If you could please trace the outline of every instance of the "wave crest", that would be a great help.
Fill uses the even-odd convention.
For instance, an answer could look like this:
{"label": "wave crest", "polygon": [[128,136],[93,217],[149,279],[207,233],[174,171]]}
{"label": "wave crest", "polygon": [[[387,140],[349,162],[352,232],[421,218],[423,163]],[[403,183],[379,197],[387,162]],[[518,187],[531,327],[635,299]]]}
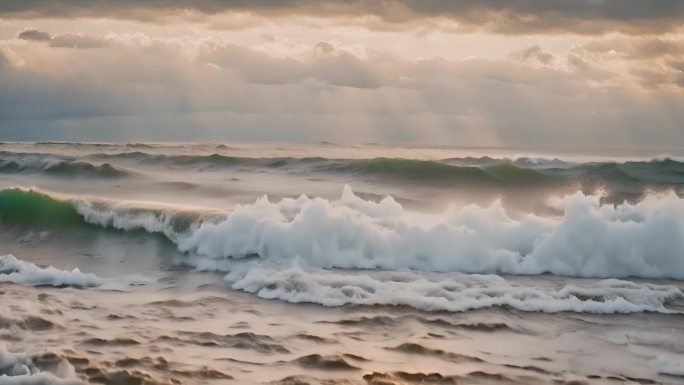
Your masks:
{"label": "wave crest", "polygon": [[363,200],[346,188],[339,202],[303,196],[274,203],[263,197],[253,205],[237,207],[224,221],[217,223],[202,223],[197,229],[178,240],[179,248],[183,251],[219,258],[258,255],[265,259],[289,260],[298,256],[311,266],[323,268],[410,269],[425,271],[481,273],[537,274],[550,273],[558,275],[581,277],[639,277],[684,279],[684,257],[679,250],[684,250],[684,201],[673,194],[649,197],[639,203],[614,206],[601,205],[599,197],[576,193],[553,202],[564,214],[559,217],[545,217],[529,214],[519,219],[511,218],[499,201],[488,208],[474,205],[449,210],[443,214],[431,215],[407,211],[390,196],[377,203]]}
{"label": "wave crest", "polygon": [[420,271],[478,273],[539,274],[550,273],[563,276],[609,278],[635,277],[684,279],[684,201],[673,193],[649,196],[636,204],[602,205],[599,196],[576,193],[548,202],[559,212],[558,216],[525,215],[519,218],[510,216],[499,201],[486,208],[475,205],[452,208],[441,214],[428,214],[406,210],[390,196],[376,202],[363,200],[346,187],[340,199],[332,201],[304,196],[272,202],[266,197],[257,200],[254,204],[238,206],[228,213],[211,215],[167,209],[138,208],[80,200],[60,201],[40,193],[15,189],[0,191],[0,221],[55,225],[71,224],[110,227],[123,230],[139,230],[166,235],[182,252],[218,259],[235,259],[258,256],[263,260],[286,261],[300,258],[312,267],[392,270],[409,269]]}
{"label": "wave crest", "polygon": [[82,273],[77,267],[70,271],[61,270],[51,267],[42,268],[32,263],[22,261],[11,255],[0,256],[0,282],[5,283],[17,283],[41,286],[48,286],[63,287],[68,286],[82,288],[94,287],[102,285],[102,280],[93,274],[87,273]]}

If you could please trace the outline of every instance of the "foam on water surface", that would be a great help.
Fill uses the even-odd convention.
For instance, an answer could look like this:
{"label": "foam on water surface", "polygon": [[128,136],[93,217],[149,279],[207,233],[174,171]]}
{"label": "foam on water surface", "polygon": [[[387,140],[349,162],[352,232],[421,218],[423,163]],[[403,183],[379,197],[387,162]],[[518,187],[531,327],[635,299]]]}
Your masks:
{"label": "foam on water surface", "polygon": [[0,343],[0,385],[78,385],[83,383],[76,375],[73,366],[66,360],[62,360],[49,371],[41,369],[34,361],[31,356],[23,354],[18,354],[8,351],[4,343]]}
{"label": "foam on water surface", "polygon": [[125,290],[128,286],[146,284],[154,282],[152,278],[139,275],[132,275],[113,278],[101,278],[91,273],[84,273],[77,267],[70,271],[58,269],[52,266],[41,267],[33,263],[21,260],[12,255],[0,256],[0,283],[13,283],[37,286],[69,287],[82,288],[92,288],[96,287],[106,290]]}
{"label": "foam on water surface", "polygon": [[458,312],[484,308],[499,307],[511,308],[523,311],[533,311],[550,313],[569,312],[607,314],[647,312],[674,313],[666,307],[668,302],[684,298],[684,293],[674,286],[649,284],[613,279],[542,287],[538,285],[512,282],[496,275],[434,274],[399,273],[375,274],[366,273],[354,274],[347,272],[303,268],[295,265],[288,268],[278,267],[252,267],[243,274],[228,275],[227,279],[233,281],[232,288],[254,293],[263,298],[283,300],[294,303],[315,303],[325,306],[368,305],[408,306],[420,310]]}

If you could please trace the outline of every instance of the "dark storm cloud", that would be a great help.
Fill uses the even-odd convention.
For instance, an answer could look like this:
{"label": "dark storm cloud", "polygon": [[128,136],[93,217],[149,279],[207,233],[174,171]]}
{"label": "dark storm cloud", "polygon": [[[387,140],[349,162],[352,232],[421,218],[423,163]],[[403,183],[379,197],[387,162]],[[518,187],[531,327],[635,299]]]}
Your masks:
{"label": "dark storm cloud", "polygon": [[82,49],[97,48],[101,48],[107,45],[107,41],[103,38],[98,36],[92,36],[84,34],[65,34],[52,36],[52,35],[46,32],[31,28],[27,28],[17,33],[17,38],[23,40],[43,43],[46,42],[50,47],[67,48],[78,48]]}
{"label": "dark storm cloud", "polygon": [[159,0],[143,1],[133,0],[8,0],[0,2],[0,17],[60,17],[89,16],[123,18],[154,21],[182,11],[189,11],[205,14],[215,14],[236,11],[272,16],[305,15],[337,17],[375,16],[385,22],[399,24],[435,17],[451,19],[466,27],[484,29],[501,33],[560,32],[570,32],[590,34],[616,30],[629,33],[662,32],[682,27],[684,18],[684,1],[674,0],[512,0],[392,0],[378,1],[362,0],[334,1],[327,2],[315,0]]}
{"label": "dark storm cloud", "polygon": [[52,38],[49,33],[30,28],[21,31],[17,34],[17,38],[19,39],[31,41],[48,41]]}

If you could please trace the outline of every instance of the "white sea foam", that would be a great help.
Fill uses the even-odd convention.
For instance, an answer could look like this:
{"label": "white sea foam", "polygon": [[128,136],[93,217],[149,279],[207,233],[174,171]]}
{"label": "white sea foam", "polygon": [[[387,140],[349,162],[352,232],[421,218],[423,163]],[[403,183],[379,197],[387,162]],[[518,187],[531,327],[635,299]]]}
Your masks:
{"label": "white sea foam", "polygon": [[71,202],[77,212],[89,223],[102,227],[109,227],[125,231],[136,230],[144,230],[149,233],[161,233],[173,240],[177,235],[172,229],[172,221],[176,212],[172,211],[150,210],[145,210],[137,209],[125,206],[105,204],[101,202],[94,202],[86,200],[74,199]]}
{"label": "white sea foam", "polygon": [[684,355],[669,355],[659,355],[652,363],[653,367],[660,373],[672,376],[684,377]]}
{"label": "white sea foam", "polygon": [[61,270],[51,266],[45,267],[41,267],[35,264],[21,260],[11,255],[0,256],[0,283],[14,283],[41,286],[50,286],[61,287],[68,286],[80,288],[88,288],[97,287],[103,290],[124,290],[133,285],[140,285],[150,283],[154,281],[152,278],[141,275],[130,275],[113,278],[101,278],[91,273],[83,273],[77,267],[70,271]]}
{"label": "white sea foam", "polygon": [[43,370],[34,364],[32,357],[27,355],[11,353],[6,348],[4,344],[0,343],[0,385],[70,385],[83,384],[76,376],[74,369],[67,360],[63,360],[49,371]]}
{"label": "white sea foam", "polygon": [[72,201],[77,211],[90,223],[125,230],[141,229],[153,233],[162,233],[175,242],[181,251],[216,258],[238,258],[257,255],[266,260],[290,260],[299,256],[310,266],[324,268],[404,269],[445,272],[524,274],[533,275],[546,273],[578,277],[615,278],[631,277],[684,279],[684,201],[673,193],[649,197],[636,204],[600,205],[600,197],[575,193],[549,202],[559,213],[558,217],[528,214],[520,218],[510,217],[500,202],[484,207],[472,205],[450,209],[440,214],[427,214],[406,210],[390,196],[376,202],[363,200],[346,187],[340,200],[302,197],[274,202],[264,197],[249,205],[239,205],[221,221],[203,221],[179,233],[171,226],[177,212],[136,210],[81,201]]}
{"label": "white sea foam", "polygon": [[553,313],[566,311],[607,314],[619,313],[652,312],[671,313],[665,303],[684,296],[678,288],[671,286],[636,283],[613,279],[585,282],[580,285],[568,284],[555,287],[542,287],[531,284],[513,283],[497,275],[471,275],[455,273],[442,273],[378,272],[356,273],[299,267],[296,263],[288,268],[259,266],[228,275],[227,280],[234,280],[233,288],[257,294],[259,297],[297,303],[314,303],[326,306],[361,305],[390,305],[409,306],[420,310],[457,312],[499,306],[509,307],[525,311],[537,311]]}
{"label": "white sea foam", "polygon": [[94,274],[87,273],[83,273],[76,267],[71,271],[60,270],[51,266],[43,268],[32,263],[20,260],[11,255],[0,256],[0,283],[17,283],[33,285],[59,286],[70,286],[86,288],[100,286],[103,281]]}
{"label": "white sea foam", "polygon": [[[459,311],[492,306],[507,306],[522,310],[553,312],[568,311],[602,313],[623,313],[649,311],[668,313],[667,302],[683,297],[677,287],[634,283],[612,279],[575,286],[543,287],[513,284],[495,275],[464,275],[459,273],[533,275],[548,273],[565,276],[597,278],[643,277],[684,279],[684,201],[673,194],[648,197],[637,204],[601,205],[598,197],[578,193],[548,202],[560,214],[547,217],[529,214],[517,219],[508,215],[500,202],[485,208],[475,205],[452,209],[436,215],[407,211],[390,196],[378,202],[363,200],[346,187],[340,200],[332,201],[304,196],[272,202],[265,197],[250,205],[239,205],[222,220],[198,223],[183,233],[175,233],[170,226],[173,216],[92,204],[74,204],[79,212],[91,223],[128,230],[139,229],[167,234],[180,250],[192,254],[188,261],[201,270],[230,272],[227,276],[234,288],[256,293],[261,297],[334,306],[349,304],[364,305],[404,305],[427,310]],[[377,270],[393,272],[406,271],[400,280],[379,278]],[[340,269],[369,269],[369,274],[346,273]]]}
{"label": "white sea foam", "polygon": [[443,272],[529,274],[551,273],[564,276],[610,278],[636,277],[684,279],[684,201],[673,194],[649,197],[637,204],[601,205],[598,197],[577,193],[550,202],[563,214],[556,217],[545,217],[529,214],[519,219],[512,218],[498,202],[489,207],[473,205],[449,210],[443,214],[431,215],[408,211],[389,196],[378,203],[359,198],[347,187],[339,201],[302,197],[272,202],[265,197],[250,205],[238,206],[221,223],[206,222],[175,239],[181,251],[217,258],[237,258],[255,255],[267,260],[291,260],[298,256],[310,266],[322,268],[407,269]]}

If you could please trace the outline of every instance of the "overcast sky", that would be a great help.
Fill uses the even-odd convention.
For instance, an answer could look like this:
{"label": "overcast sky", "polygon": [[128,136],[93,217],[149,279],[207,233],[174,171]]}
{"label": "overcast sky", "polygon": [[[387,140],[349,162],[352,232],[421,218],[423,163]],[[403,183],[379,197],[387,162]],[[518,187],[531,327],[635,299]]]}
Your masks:
{"label": "overcast sky", "polygon": [[160,141],[165,140],[251,140],[373,142],[409,142],[461,146],[684,147],[684,1],[674,0],[383,0],[316,1],[178,0],[4,0],[0,2],[0,140]]}

